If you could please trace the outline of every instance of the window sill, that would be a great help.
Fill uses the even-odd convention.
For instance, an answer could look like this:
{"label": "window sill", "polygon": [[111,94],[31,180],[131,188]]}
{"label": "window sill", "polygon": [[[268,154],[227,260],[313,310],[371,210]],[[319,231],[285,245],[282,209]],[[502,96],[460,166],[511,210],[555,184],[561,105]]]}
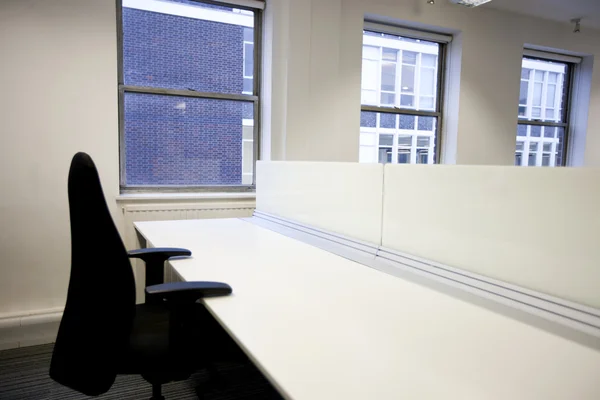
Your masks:
{"label": "window sill", "polygon": [[155,201],[180,201],[199,200],[203,201],[210,200],[249,200],[254,201],[256,198],[256,192],[245,192],[241,193],[233,192],[208,192],[206,193],[141,193],[121,194],[115,197],[117,202],[132,202]]}

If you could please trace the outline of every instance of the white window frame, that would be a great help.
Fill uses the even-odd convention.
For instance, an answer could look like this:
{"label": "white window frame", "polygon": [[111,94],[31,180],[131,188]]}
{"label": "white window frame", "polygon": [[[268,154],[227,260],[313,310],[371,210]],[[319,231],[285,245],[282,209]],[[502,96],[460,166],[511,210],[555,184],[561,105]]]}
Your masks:
{"label": "white window frame", "polygon": [[[416,163],[422,158],[421,154],[425,149],[428,153],[426,162],[431,165],[439,160],[441,145],[441,134],[445,62],[447,44],[452,40],[450,36],[369,22],[366,21],[363,30],[388,34],[438,43],[437,48],[417,43],[403,42],[389,38],[363,35],[363,47],[376,47],[379,52],[378,58],[370,59],[378,63],[375,90],[363,89],[361,84],[361,112],[374,112],[376,117],[375,127],[360,127],[361,137],[360,146],[361,156],[369,151],[368,158],[379,162],[379,149],[388,147],[379,145],[380,135],[393,134],[393,144],[390,148],[393,155],[391,159],[391,163],[398,163],[399,152],[404,151],[410,152],[410,163]],[[399,50],[396,57],[395,92],[388,92],[395,95],[395,104],[382,105],[382,93],[389,93],[381,88],[382,72],[382,66],[384,62],[395,62],[383,60],[383,47]],[[412,92],[404,91],[401,84],[404,63],[403,56],[404,51],[416,52],[417,56],[414,66],[414,87]],[[421,75],[424,69],[430,68],[437,72],[432,95],[422,95],[420,91]],[[381,128],[380,121],[383,113],[395,115],[395,128]],[[435,125],[431,131],[420,131],[418,118],[434,118]],[[414,117],[414,129],[399,129],[401,115],[406,115]],[[436,65],[432,67],[422,66],[422,54],[428,54],[428,46],[432,54],[436,55]],[[435,107],[428,110],[420,107],[421,97],[431,97],[434,101]],[[403,95],[413,96],[413,106],[399,106]],[[365,92],[372,92],[375,96],[375,104],[363,101]],[[399,145],[399,137],[411,136],[411,146]],[[418,147],[419,138],[429,138],[429,145],[425,147]]]}

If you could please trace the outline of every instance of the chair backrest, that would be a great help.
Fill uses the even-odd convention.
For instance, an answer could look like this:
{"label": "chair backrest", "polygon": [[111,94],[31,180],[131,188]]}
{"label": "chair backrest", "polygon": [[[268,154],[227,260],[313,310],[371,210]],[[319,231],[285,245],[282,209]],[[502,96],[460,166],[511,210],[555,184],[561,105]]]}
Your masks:
{"label": "chair backrest", "polygon": [[109,212],[103,193],[97,170],[90,156],[84,153],[77,153],[73,158],[70,169],[68,182],[72,251],[70,278],[66,303],[51,361],[50,376],[57,382],[88,395],[97,395],[108,391],[114,382],[118,362],[127,348],[135,311],[135,284],[132,269],[126,251]]}

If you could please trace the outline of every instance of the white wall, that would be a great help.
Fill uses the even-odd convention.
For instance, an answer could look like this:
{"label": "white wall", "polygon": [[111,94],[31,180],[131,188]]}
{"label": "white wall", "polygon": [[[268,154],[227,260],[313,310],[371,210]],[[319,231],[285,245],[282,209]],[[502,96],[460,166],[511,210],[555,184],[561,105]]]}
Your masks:
{"label": "white wall", "polygon": [[[449,149],[446,159],[461,164],[482,164],[513,165],[522,52],[524,44],[560,49],[581,54],[600,56],[600,32],[585,28],[581,34],[573,34],[571,25],[483,8],[469,9],[438,0],[435,6],[427,5],[425,0],[281,0],[269,4],[273,18],[290,21],[275,30],[273,41],[274,78],[271,102],[284,110],[271,116],[272,128],[270,133],[278,144],[271,152],[272,159],[358,161],[362,26],[365,15],[383,16],[412,25],[436,29],[457,35],[452,52],[462,53],[462,68],[455,69],[460,75],[460,86],[454,88],[452,100],[446,122],[457,137],[447,137],[446,144]],[[600,69],[594,71],[584,165],[600,165]],[[585,130],[585,114],[580,132]]]}
{"label": "white wall", "polygon": [[111,0],[2,0],[0,4],[0,86],[3,90],[0,99],[0,317],[64,306],[70,261],[70,236],[67,197],[67,176],[71,157],[79,150],[88,152],[96,161],[113,216],[118,216],[114,199],[118,192],[118,172],[117,75],[115,2]]}

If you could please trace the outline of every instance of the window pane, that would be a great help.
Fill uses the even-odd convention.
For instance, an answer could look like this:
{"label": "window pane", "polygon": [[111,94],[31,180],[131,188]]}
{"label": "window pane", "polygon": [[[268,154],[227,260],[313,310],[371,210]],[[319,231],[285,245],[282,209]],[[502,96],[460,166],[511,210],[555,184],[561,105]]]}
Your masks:
{"label": "window pane", "polygon": [[565,165],[564,162],[563,151],[564,153],[563,145],[564,147],[564,129],[562,128],[556,128],[557,137],[558,139],[558,143],[556,147],[556,164],[554,165],[560,166]]}
{"label": "window pane", "polygon": [[382,91],[381,96],[381,105],[392,105],[392,107],[395,103],[395,94],[391,93],[383,93]]}
{"label": "window pane", "polygon": [[417,147],[429,147],[430,143],[430,137],[424,136],[419,136],[417,139]]}
{"label": "window pane", "polygon": [[361,113],[361,127],[372,127],[372,128],[376,127],[376,117],[377,113],[373,112],[369,112],[363,111]]}
{"label": "window pane", "polygon": [[384,62],[382,65],[381,88],[381,90],[395,92],[396,72],[396,63]]}
{"label": "window pane", "polygon": [[516,154],[515,157],[515,165],[517,166],[521,166],[522,160],[522,154]]}
{"label": "window pane", "polygon": [[382,50],[383,52],[382,56],[383,60],[392,61],[397,61],[398,50],[394,49],[387,48],[383,48]]}
{"label": "window pane", "polygon": [[125,93],[124,101],[125,127],[124,131],[126,163],[125,168],[127,185],[238,185],[242,183],[242,170],[251,154],[243,150],[243,133],[247,126],[244,120],[244,104],[252,104],[247,102],[132,93]]}
{"label": "window pane", "polygon": [[[246,28],[252,26],[254,19],[253,15],[234,13],[231,7],[208,5],[195,2],[165,1],[166,5],[163,10],[169,10],[170,2],[189,16],[181,16],[163,12],[148,11],[135,8],[123,7],[123,69],[125,85],[152,87],[238,94],[243,91],[243,74],[244,64],[252,65],[254,57],[252,52],[244,57],[244,33]],[[194,17],[199,9],[218,10],[220,14],[230,14],[237,19],[244,19],[243,25],[224,23],[213,20]]]}
{"label": "window pane", "polygon": [[518,129],[517,134],[519,136],[527,136],[527,126],[525,125],[518,125]]}
{"label": "window pane", "polygon": [[524,143],[520,141],[517,141],[516,148],[517,151],[523,151],[524,145]]}
{"label": "window pane", "polygon": [[243,92],[251,94],[252,92],[253,94],[253,79],[251,78],[244,78],[243,85]]}
{"label": "window pane", "polygon": [[418,130],[423,131],[433,131],[435,126],[435,117],[425,117],[419,116],[418,119]]}
{"label": "window pane", "polygon": [[[243,175],[242,180],[243,178],[243,184],[252,184],[253,166],[254,165],[253,158],[253,141],[243,141],[243,152],[242,156],[243,164]],[[249,181],[244,179],[246,177],[250,177]],[[246,127],[243,128],[246,129]]]}
{"label": "window pane", "polygon": [[546,109],[545,114],[545,119],[548,120],[554,120],[555,118],[555,110],[553,109]]}
{"label": "window pane", "polygon": [[415,116],[401,115],[399,117],[399,125],[400,129],[414,130],[415,128],[415,121],[416,117]]}
{"label": "window pane", "polygon": [[402,67],[402,71],[401,88],[403,93],[414,93],[415,85],[415,67],[403,65]]}
{"label": "window pane", "polygon": [[249,42],[254,42],[254,36],[253,38],[254,33],[254,29],[252,28],[244,28],[244,41]]}
{"label": "window pane", "polygon": [[544,72],[542,71],[536,70],[535,73],[535,81],[538,82],[543,82],[544,78]]}
{"label": "window pane", "polygon": [[[243,102],[242,105],[242,116],[243,120],[253,120],[254,110],[254,104],[249,102]],[[243,122],[247,122],[249,121],[245,121]]]}
{"label": "window pane", "polygon": [[421,62],[423,67],[430,67],[434,68],[436,67],[437,57],[436,55],[428,54],[424,54],[423,52]]}
{"label": "window pane", "polygon": [[547,107],[554,107],[554,105],[556,97],[556,91],[557,87],[558,86],[549,84],[547,87],[547,91],[546,104]]}
{"label": "window pane", "polygon": [[550,157],[552,156],[545,154],[543,154],[542,157],[542,166],[550,166]]}
{"label": "window pane", "polygon": [[393,137],[395,137],[391,134],[381,134],[379,137],[379,145],[382,146],[390,146],[390,148],[393,144]]}
{"label": "window pane", "polygon": [[254,47],[253,43],[245,43],[244,46],[244,75],[245,77],[249,77],[253,76],[253,51]]}
{"label": "window pane", "polygon": [[429,110],[433,111],[435,109],[434,104],[434,97],[420,97],[420,101],[419,108],[421,110]]}
{"label": "window pane", "polygon": [[380,113],[380,127],[383,128],[395,128],[396,126],[396,120],[397,116],[396,114]]}
{"label": "window pane", "polygon": [[529,85],[527,81],[521,81],[520,92],[519,104],[521,104],[526,105],[527,103],[528,91]]}
{"label": "window pane", "polygon": [[379,158],[378,156],[379,163],[391,163],[392,149],[390,148],[379,148]]}
{"label": "window pane", "polygon": [[550,143],[544,143],[543,146],[543,151],[546,152],[550,152],[552,147],[552,144]]}
{"label": "window pane", "polygon": [[554,138],[557,130],[557,128],[553,127],[543,127],[544,135],[544,137],[550,138]]}
{"label": "window pane", "polygon": [[535,166],[536,164],[536,159],[537,155],[536,153],[538,148],[538,144],[535,142],[531,142],[529,145],[529,149],[528,166]]}
{"label": "window pane", "polygon": [[417,53],[412,51],[405,51],[407,50],[403,51],[403,60],[402,60],[404,64],[416,65]]}
{"label": "window pane", "polygon": [[417,152],[416,163],[421,164],[427,164],[428,162],[428,156],[429,152],[426,150],[417,150]]}
{"label": "window pane", "polygon": [[435,89],[434,91],[435,81],[435,71],[432,69],[426,68],[421,69],[420,86],[420,95],[434,95]]}
{"label": "window pane", "polygon": [[398,146],[406,146],[410,147],[412,144],[412,136],[400,135],[398,137]]}
{"label": "window pane", "polygon": [[523,68],[522,71],[521,78],[524,79],[530,79],[530,77],[531,69]]}
{"label": "window pane", "polygon": [[558,78],[559,74],[555,72],[549,72],[549,74],[548,79],[549,83],[556,83],[558,82]]}
{"label": "window pane", "polygon": [[410,162],[410,152],[406,151],[399,151],[398,154],[398,163],[401,164],[409,164]]}
{"label": "window pane", "polygon": [[531,126],[530,129],[530,136],[533,137],[541,137],[541,131],[542,127],[540,126]]}
{"label": "window pane", "polygon": [[541,118],[541,108],[537,107],[535,107],[532,109],[531,116],[533,118],[537,118],[535,119]]}
{"label": "window pane", "polygon": [[541,106],[542,102],[542,90],[543,84],[541,83],[535,83],[534,85],[533,98],[533,105],[536,106]]}
{"label": "window pane", "polygon": [[414,96],[410,95],[401,95],[401,106],[410,107],[414,107]]}

